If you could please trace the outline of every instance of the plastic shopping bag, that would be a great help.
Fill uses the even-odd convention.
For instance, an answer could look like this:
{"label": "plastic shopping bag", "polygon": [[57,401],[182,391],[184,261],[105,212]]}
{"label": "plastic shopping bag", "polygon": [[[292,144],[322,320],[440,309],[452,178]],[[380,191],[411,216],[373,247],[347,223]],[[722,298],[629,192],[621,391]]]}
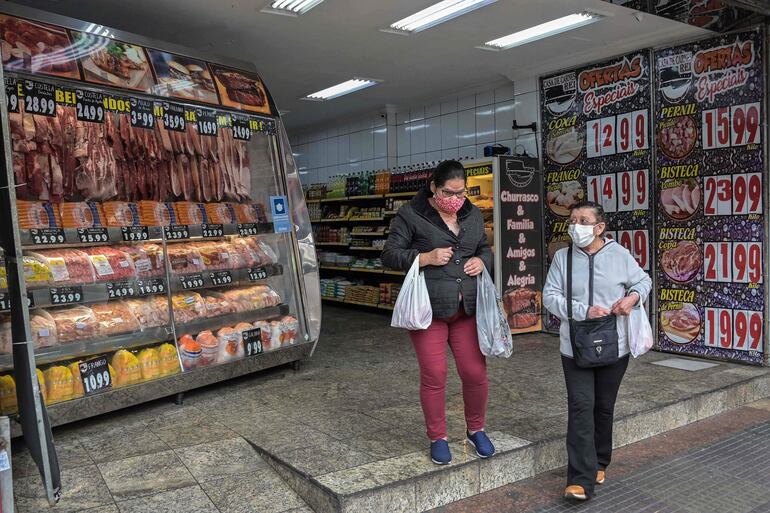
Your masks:
{"label": "plastic shopping bag", "polygon": [[420,271],[418,255],[406,276],[394,306],[391,326],[411,330],[427,329],[432,321],[432,309],[423,272]]}
{"label": "plastic shopping bag", "polygon": [[629,349],[635,359],[646,353],[652,348],[654,341],[652,330],[647,313],[645,308],[633,308],[631,312],[627,317],[627,334]]}
{"label": "plastic shopping bag", "polygon": [[479,344],[482,355],[509,358],[513,351],[513,344],[511,331],[496,288],[488,272],[485,268],[477,278],[476,319]]}

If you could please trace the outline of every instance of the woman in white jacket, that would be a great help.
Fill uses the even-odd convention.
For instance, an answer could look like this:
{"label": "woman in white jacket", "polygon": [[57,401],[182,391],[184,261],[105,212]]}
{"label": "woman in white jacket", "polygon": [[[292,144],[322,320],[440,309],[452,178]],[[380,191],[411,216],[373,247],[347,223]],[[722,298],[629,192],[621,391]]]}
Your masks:
{"label": "woman in white jacket", "polygon": [[[618,342],[618,359],[613,364],[590,368],[579,367],[575,362],[571,345],[567,296],[567,267],[568,247],[557,252],[549,270],[543,292],[543,303],[547,310],[561,319],[560,340],[563,367],[568,395],[568,431],[567,435],[568,477],[565,498],[585,500],[592,496],[595,484],[604,483],[612,451],[612,429],[615,403],[620,385],[629,361],[629,352],[625,322],[617,322]],[[582,202],[571,210],[569,233],[573,241],[572,256],[572,318],[576,321],[601,318],[611,315],[628,316],[633,308],[641,308],[651,289],[651,280],[627,250],[612,240],[604,237],[606,226],[605,216],[601,206],[591,202]]]}

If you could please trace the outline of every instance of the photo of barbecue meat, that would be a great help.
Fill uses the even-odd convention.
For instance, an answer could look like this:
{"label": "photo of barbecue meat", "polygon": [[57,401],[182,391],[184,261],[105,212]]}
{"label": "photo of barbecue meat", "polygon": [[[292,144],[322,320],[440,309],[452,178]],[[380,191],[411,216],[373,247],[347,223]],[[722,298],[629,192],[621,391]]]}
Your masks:
{"label": "photo of barbecue meat", "polygon": [[700,333],[702,321],[700,314],[696,306],[690,303],[684,303],[680,309],[674,310],[666,310],[661,312],[660,317],[661,325],[666,335],[672,342],[680,344],[687,344],[694,340]]}
{"label": "photo of barbecue meat", "polygon": [[502,298],[505,311],[508,318],[509,326],[513,329],[521,329],[530,327],[535,325],[539,319],[541,308],[541,293],[527,288],[520,288],[506,291]]}
{"label": "photo of barbecue meat", "polygon": [[2,58],[5,69],[22,71],[30,73],[41,73],[79,80],[80,76],[76,60],[72,52],[72,46],[68,36],[64,29],[43,23],[33,22],[7,15],[0,15],[0,37],[2,41]]}
{"label": "photo of barbecue meat", "polygon": [[223,105],[236,108],[269,114],[270,110],[267,93],[262,81],[257,74],[211,64],[210,67]]}
{"label": "photo of barbecue meat", "polygon": [[692,241],[680,241],[677,246],[664,252],[661,257],[661,267],[671,280],[681,283],[685,283],[690,281],[696,277],[702,266],[703,262],[703,258],[702,253],[698,245]]}

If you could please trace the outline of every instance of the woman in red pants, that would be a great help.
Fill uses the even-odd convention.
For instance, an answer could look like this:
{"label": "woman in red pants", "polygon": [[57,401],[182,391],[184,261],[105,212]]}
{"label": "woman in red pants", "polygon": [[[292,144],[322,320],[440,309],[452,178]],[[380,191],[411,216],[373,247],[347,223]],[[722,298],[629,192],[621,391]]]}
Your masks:
{"label": "woman in red pants", "polygon": [[468,441],[474,446],[479,457],[486,458],[494,454],[495,448],[484,431],[484,426],[488,392],[486,361],[479,348],[475,317],[476,295],[476,277],[486,268],[492,272],[492,253],[485,234],[482,214],[466,197],[466,174],[461,162],[452,160],[439,163],[428,187],[418,192],[411,202],[400,208],[391,226],[389,236],[382,255],[383,265],[408,272],[417,257],[424,273],[433,313],[433,322],[427,329],[409,331],[420,367],[420,397],[428,434],[431,441],[431,457],[434,463],[442,465],[452,462],[447,439],[445,408],[445,389],[447,374],[447,345],[451,348],[462,383]]}

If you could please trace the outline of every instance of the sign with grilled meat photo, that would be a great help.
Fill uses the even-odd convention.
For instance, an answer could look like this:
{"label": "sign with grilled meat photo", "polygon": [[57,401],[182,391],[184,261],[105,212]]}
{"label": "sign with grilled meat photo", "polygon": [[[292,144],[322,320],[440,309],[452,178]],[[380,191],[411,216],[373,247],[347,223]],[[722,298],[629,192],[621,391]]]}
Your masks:
{"label": "sign with grilled meat photo", "polygon": [[258,113],[270,114],[270,108],[266,89],[258,75],[254,73],[249,73],[215,64],[210,64],[221,100],[223,106],[241,109]]}

